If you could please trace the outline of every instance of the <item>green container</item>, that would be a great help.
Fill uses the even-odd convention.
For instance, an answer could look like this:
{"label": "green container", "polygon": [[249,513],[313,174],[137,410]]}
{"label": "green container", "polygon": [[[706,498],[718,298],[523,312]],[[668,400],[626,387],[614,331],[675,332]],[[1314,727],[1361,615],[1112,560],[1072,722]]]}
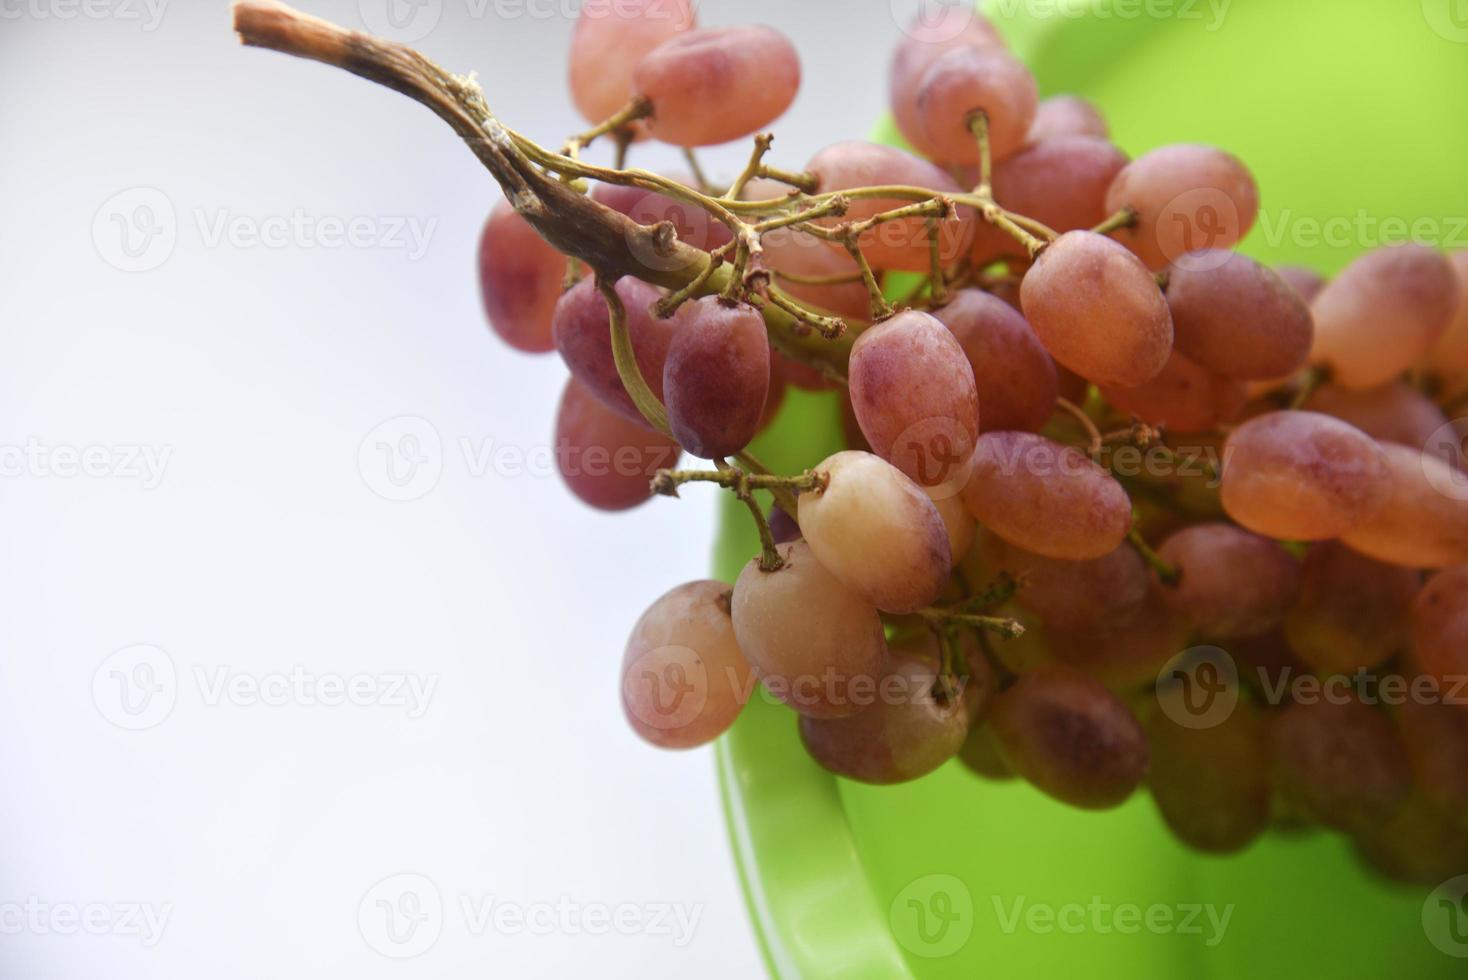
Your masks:
{"label": "green container", "polygon": [[[918,783],[878,789],[831,777],[804,755],[791,711],[757,698],[716,751],[731,841],[770,973],[781,978],[1119,977],[1134,978],[1431,978],[1468,975],[1468,942],[1445,941],[1426,890],[1394,887],[1365,872],[1339,835],[1268,836],[1239,857],[1209,858],[1185,850],[1169,836],[1144,792],[1118,810],[1096,815],[1067,809],[1023,785],[982,782],[953,763]],[[1306,263],[1328,272],[1415,225],[1414,235],[1447,248],[1468,247],[1468,233],[1453,219],[1468,213],[1468,0],[1231,0],[1196,0],[992,0],[991,15],[1035,73],[1045,94],[1075,92],[1096,100],[1108,115],[1116,142],[1134,155],[1170,142],[1209,142],[1236,152],[1253,168],[1263,192],[1263,214],[1244,250],[1271,263]],[[793,393],[786,413],[756,451],[780,471],[797,472],[840,447],[835,397]],[[730,582],[758,547],[746,515],[730,505],[717,547],[717,573]]]}

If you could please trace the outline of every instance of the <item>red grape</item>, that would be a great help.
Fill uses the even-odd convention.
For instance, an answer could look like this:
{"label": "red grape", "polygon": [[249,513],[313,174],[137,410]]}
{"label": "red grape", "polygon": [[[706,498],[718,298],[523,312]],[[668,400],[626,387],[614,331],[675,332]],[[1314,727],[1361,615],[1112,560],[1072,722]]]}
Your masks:
{"label": "red grape", "polygon": [[[620,379],[612,351],[609,314],[605,303],[592,278],[587,277],[562,296],[555,309],[553,334],[557,348],[574,377],[605,405],[630,420],[646,424]],[[660,401],[663,397],[663,371],[676,326],[674,319],[660,320],[650,310],[663,294],[657,288],[628,276],[617,282],[615,289],[626,311],[628,330],[638,366],[645,380]]]}
{"label": "red grape", "polygon": [[976,289],[964,289],[952,295],[947,304],[932,313],[950,329],[967,356],[974,375],[981,408],[980,431],[1039,431],[1053,414],[1058,391],[1056,367],[1025,318],[1010,305],[992,295]]}
{"label": "red grape", "polygon": [[1138,215],[1135,225],[1115,233],[1115,237],[1134,252],[1150,268],[1158,272],[1195,251],[1230,248],[1245,237],[1255,222],[1259,208],[1259,191],[1248,169],[1236,158],[1214,147],[1181,143],[1157,149],[1132,162],[1118,174],[1107,196],[1106,210],[1112,214],[1130,206]]}
{"label": "red grape", "polygon": [[854,716],[832,719],[800,718],[799,727],[802,742],[815,761],[835,774],[871,784],[892,784],[914,780],[935,770],[958,752],[968,732],[968,722],[963,698],[944,699],[936,666],[926,659],[894,654],[887,663],[876,702]]}
{"label": "red grape", "polygon": [[1031,143],[1067,136],[1088,136],[1106,139],[1109,135],[1109,129],[1105,119],[1098,108],[1086,99],[1073,95],[1058,95],[1040,101],[1029,136]]}
{"label": "red grape", "polygon": [[1076,231],[1064,234],[1048,246],[1025,277],[1021,289],[1023,313],[1055,360],[1095,383],[1120,388],[1137,387],[1155,378],[1164,368],[1172,351],[1173,326],[1168,306],[1153,277],[1137,259],[1116,243],[1090,232]]}
{"label": "red grape", "polygon": [[686,147],[722,144],[754,133],[778,119],[793,103],[801,82],[800,58],[790,41],[778,31],[761,25],[690,31],[673,37],[640,59],[632,76],[634,92],[651,100],[654,113],[647,126],[656,139]]}
{"label": "red grape", "polygon": [[942,489],[944,496],[954,496],[962,486],[979,432],[980,413],[974,373],[963,348],[944,323],[924,312],[910,309],[863,331],[852,349],[849,364],[849,392],[855,415],[873,452],[888,461],[921,486]]}
{"label": "red grape", "polygon": [[964,501],[979,522],[1010,543],[1046,557],[1076,561],[1101,557],[1118,547],[1131,528],[1131,506],[1127,495],[1113,477],[1077,450],[1029,433],[998,432],[982,435],[977,444],[971,478],[964,492]]}
{"label": "red grape", "polygon": [[674,437],[692,455],[710,460],[730,456],[742,451],[758,431],[769,390],[770,352],[765,323],[760,313],[746,304],[730,304],[712,295],[686,304],[678,313],[679,326],[668,351],[663,380],[669,424]]}
{"label": "red grape", "polygon": [[1397,656],[1406,648],[1410,608],[1422,582],[1419,572],[1381,563],[1352,551],[1335,540],[1313,545],[1302,563],[1299,596],[1285,619],[1284,631],[1292,651],[1316,671],[1344,674],[1373,669]]}
{"label": "red grape", "polygon": [[1391,477],[1381,448],[1365,434],[1339,420],[1310,412],[1275,412],[1253,418],[1234,431],[1225,446],[1221,498],[1224,509],[1233,520],[1252,531],[1281,540],[1320,540],[1338,536],[1364,524],[1385,504],[1391,493]]}
{"label": "red grape", "polygon": [[505,200],[496,205],[484,227],[479,246],[478,265],[483,304],[491,326],[502,339],[515,349],[531,353],[544,353],[556,348],[552,336],[552,316],[564,289],[568,260],[550,246]]}
{"label": "red grape", "polygon": [[675,467],[681,449],[670,439],[609,410],[573,377],[568,382],[561,400],[556,421],[555,451],[558,470],[573,493],[589,506],[614,512],[635,507],[651,498],[650,482],[658,470]]}
{"label": "red grape", "polygon": [[1468,565],[1437,573],[1418,593],[1411,608],[1411,652],[1414,663],[1422,672],[1441,681],[1461,697],[1466,692],[1458,689],[1468,675]]}
{"label": "red grape", "polygon": [[1037,109],[1038,93],[1036,82],[1024,64],[998,45],[983,47],[964,46],[950,51],[935,60],[919,80],[916,98],[917,130],[904,135],[927,156],[946,164],[973,164],[979,162],[981,150],[969,122],[974,113],[982,110],[988,117],[989,143],[993,160],[1002,160],[1024,146]]}
{"label": "red grape", "polygon": [[1166,295],[1174,324],[1176,349],[1213,372],[1239,379],[1266,380],[1288,375],[1305,366],[1309,357],[1314,331],[1310,309],[1303,300],[1277,273],[1245,256],[1218,251],[1196,253],[1170,272]]}
{"label": "red grape", "polygon": [[1425,365],[1443,384],[1447,394],[1457,396],[1468,390],[1468,249],[1449,255],[1459,284],[1460,299],[1453,320],[1427,355]]}
{"label": "red grape", "polygon": [[1114,388],[1102,386],[1101,393],[1114,408],[1132,415],[1146,423],[1177,433],[1206,432],[1237,420],[1248,401],[1245,382],[1215,374],[1179,352],[1174,352],[1160,374],[1149,382],[1134,388]]}
{"label": "red grape", "polygon": [[[674,36],[693,27],[696,19],[693,0],[586,0],[581,9],[573,36],[570,55],[570,89],[577,109],[589,123],[599,124],[624,107],[632,97],[632,78],[634,69],[643,56]],[[642,132],[641,124],[633,124],[633,132]]]}
{"label": "red grape", "polygon": [[1257,710],[1247,701],[1241,699],[1226,719],[1214,727],[1198,728],[1178,724],[1162,711],[1155,714],[1149,727],[1151,764],[1148,782],[1153,797],[1167,825],[1179,839],[1191,847],[1210,853],[1234,853],[1246,847],[1268,827],[1271,809],[1271,792],[1266,731]]}
{"label": "red grape", "polygon": [[1083,809],[1107,809],[1121,804],[1132,794],[1147,772],[1149,756],[1145,735],[1129,709],[1097,681],[1069,668],[1048,665],[1025,674],[993,702],[989,722],[1004,761],[1018,774],[1053,798]]}
{"label": "red grape", "polygon": [[1402,743],[1387,717],[1352,694],[1323,695],[1318,699],[1292,704],[1274,717],[1270,734],[1276,786],[1291,806],[1323,825],[1346,831],[1366,832],[1390,819],[1405,802],[1413,780]]}
{"label": "red grape", "polygon": [[1319,387],[1305,403],[1305,408],[1341,419],[1379,441],[1395,443],[1421,449],[1427,446],[1432,436],[1448,423],[1448,419],[1433,401],[1406,384],[1399,382],[1377,388],[1357,391],[1333,385]]}
{"label": "red grape", "polygon": [[1169,537],[1158,549],[1159,555],[1181,572],[1178,584],[1162,588],[1161,593],[1168,604],[1186,616],[1199,635],[1215,640],[1258,635],[1279,628],[1299,589],[1300,567],[1295,557],[1277,543],[1224,523],[1207,523],[1186,528]]}

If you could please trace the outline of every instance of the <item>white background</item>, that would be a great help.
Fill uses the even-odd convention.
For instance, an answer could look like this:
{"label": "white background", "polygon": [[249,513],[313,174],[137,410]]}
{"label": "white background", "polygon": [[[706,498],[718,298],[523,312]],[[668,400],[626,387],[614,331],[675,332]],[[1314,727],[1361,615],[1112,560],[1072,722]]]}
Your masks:
{"label": "white background", "polygon": [[[543,468],[563,366],[509,352],[484,328],[474,277],[475,240],[498,189],[449,131],[421,107],[342,72],[236,46],[223,2],[146,0],[0,0],[0,556],[0,976],[11,978],[754,976],[762,970],[728,850],[709,752],[663,755],[634,740],[619,714],[616,675],[623,639],[640,610],[665,589],[706,572],[712,498],[694,493],[615,518],[585,510]],[[704,0],[704,24],[762,21],[786,29],[804,54],[807,81],[771,159],[796,168],[823,144],[864,134],[883,104],[886,55],[914,4]],[[454,70],[478,69],[493,108],[513,126],[553,143],[577,127],[562,80],[576,0],[443,0],[421,48]],[[395,904],[406,886],[427,901],[422,956],[395,962],[373,949],[382,879],[406,873],[383,888]],[[545,902],[573,911],[651,915],[662,905],[700,916],[686,944],[673,925],[594,936]],[[251,694],[298,669],[309,676],[379,685],[366,704],[325,705],[296,690]],[[379,444],[402,448],[409,434],[429,461],[394,503]],[[386,0],[314,0],[308,10],[357,28],[380,16]],[[386,687],[407,676],[435,686],[423,712],[389,701]],[[362,219],[363,242],[327,248],[314,223]],[[540,918],[534,931],[476,919],[489,900]],[[152,947],[131,920],[136,904],[169,917]],[[743,145],[708,154],[713,170],[729,175],[747,154]],[[483,468],[483,454],[504,446],[531,458]],[[269,245],[239,235],[255,228],[286,233]],[[636,162],[670,165],[675,155],[652,149]]]}

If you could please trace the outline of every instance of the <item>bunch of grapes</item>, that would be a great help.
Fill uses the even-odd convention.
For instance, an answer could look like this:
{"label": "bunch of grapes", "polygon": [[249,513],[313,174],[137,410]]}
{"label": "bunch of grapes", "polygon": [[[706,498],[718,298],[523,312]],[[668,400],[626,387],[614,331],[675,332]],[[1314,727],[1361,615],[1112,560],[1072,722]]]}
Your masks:
{"label": "bunch of grapes", "polygon": [[[1266,830],[1322,826],[1348,833],[1375,868],[1412,881],[1468,871],[1468,484],[1459,467],[1464,435],[1445,411],[1468,390],[1468,259],[1413,245],[1374,250],[1329,282],[1304,268],[1272,269],[1234,252],[1260,211],[1257,184],[1241,160],[1207,145],[1169,145],[1133,160],[1109,141],[1102,113],[1077,96],[1038,100],[1036,82],[986,21],[957,6],[908,30],[891,61],[891,111],[916,153],[865,142],[840,142],[788,173],[764,164],[772,138],[759,133],[748,168],[729,186],[622,169],[629,146],[649,137],[689,149],[757,134],[793,102],[801,73],[794,48],[773,29],[698,30],[686,5],[650,0],[633,16],[588,4],[574,38],[572,95],[595,129],[567,145],[570,158],[599,136],[616,138],[618,167],[571,175],[600,177],[589,197],[692,249],[643,255],[650,274],[612,280],[568,262],[506,204],[486,226],[480,264],[491,325],[519,349],[559,352],[571,372],[555,437],[567,484],[591,506],[621,510],[694,481],[725,486],[747,504],[763,545],[734,583],[688,582],[658,599],[636,624],[624,654],[622,700],[633,729],[654,745],[680,749],[708,743],[733,724],[757,683],[793,710],[809,755],[836,775],[882,785],[920,778],[955,757],[984,779],[1022,778],[1061,802],[1093,810],[1118,806],[1145,783],[1168,826],[1188,845],[1211,853],[1241,850]],[[832,393],[846,415],[849,448],[792,477],[770,475],[745,448],[773,419],[787,385]],[[661,288],[661,264],[696,263],[679,288]],[[1396,703],[1357,682],[1368,676],[1410,692]],[[679,452],[712,462],[704,471],[671,468]],[[627,464],[594,471],[582,464],[595,454]],[[1227,710],[1198,715],[1198,691]]]}
{"label": "bunch of grapes", "polygon": [[[984,779],[1023,779],[1060,802],[1091,810],[1119,806],[1145,783],[1166,823],[1184,843],[1207,852],[1236,852],[1265,832],[1324,827],[1349,835],[1370,865],[1395,878],[1432,881],[1468,870],[1468,492],[1459,409],[1468,394],[1468,258],[1410,244],[1368,252],[1330,281],[1304,268],[1270,268],[1233,251],[1259,215],[1259,190],[1243,162],[1209,145],[1171,145],[1132,159],[1112,143],[1098,108],[1075,96],[1039,100],[1035,81],[988,22],[960,6],[910,26],[890,62],[891,111],[914,152],[855,140],[826,147],[799,170],[771,166],[768,127],[794,102],[802,73],[794,46],[772,28],[699,29],[689,0],[587,0],[572,43],[571,95],[592,127],[553,152],[498,124],[475,85],[409,52],[271,13],[284,8],[249,0],[245,40],[340,64],[421,99],[463,134],[508,192],[484,229],[479,266],[489,323],[520,351],[558,352],[571,372],[556,423],[556,453],[569,488],[592,507],[620,511],[701,482],[727,489],[746,507],[762,545],[733,583],[687,582],[658,599],[637,622],[625,650],[621,699],[636,733],[665,749],[698,747],[726,731],[758,688],[791,708],[809,755],[836,775],[882,785],[918,779],[954,758]],[[845,421],[848,448],[793,475],[772,474],[748,449],[792,387],[825,393]],[[701,174],[693,148],[754,137],[748,165],[717,187]],[[626,165],[644,139],[685,148],[691,172],[665,176]],[[598,140],[615,145],[613,167],[582,158]],[[684,452],[708,465],[676,469]]]}

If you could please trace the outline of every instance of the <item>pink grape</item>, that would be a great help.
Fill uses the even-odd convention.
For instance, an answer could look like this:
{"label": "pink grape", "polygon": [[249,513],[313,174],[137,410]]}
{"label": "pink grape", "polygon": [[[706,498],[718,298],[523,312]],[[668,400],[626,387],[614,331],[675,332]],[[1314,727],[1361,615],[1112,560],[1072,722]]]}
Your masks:
{"label": "pink grape", "polygon": [[621,681],[623,710],[635,732],[646,741],[663,748],[688,749],[712,742],[735,722],[752,689],[751,670],[737,645],[729,610],[730,587],[718,581],[698,581],[679,586],[658,599],[635,624],[624,652]]}
{"label": "pink grape", "polygon": [[1166,295],[1173,320],[1177,350],[1211,371],[1236,379],[1265,380],[1292,374],[1307,365],[1315,329],[1310,310],[1300,295],[1272,270],[1243,255],[1216,251],[1196,253],[1170,272]]}
{"label": "pink grape", "polygon": [[1304,405],[1306,409],[1333,416],[1354,426],[1377,440],[1421,448],[1426,447],[1432,436],[1449,423],[1448,419],[1433,401],[1407,384],[1396,382],[1379,388],[1357,391],[1333,385],[1322,386],[1312,393]]}
{"label": "pink grape", "polygon": [[989,722],[1003,759],[1014,771],[1048,795],[1078,808],[1101,810],[1121,805],[1134,791],[1148,770],[1149,754],[1144,733],[1130,710],[1098,681],[1065,667],[1049,666],[1026,673],[996,699],[991,709]]}
{"label": "pink grape", "polygon": [[1355,552],[1335,540],[1314,545],[1302,560],[1299,595],[1284,621],[1284,634],[1293,652],[1314,670],[1348,675],[1378,667],[1405,650],[1411,605],[1422,583],[1419,572],[1382,563]]}
{"label": "pink grape", "polygon": [[1448,396],[1457,396],[1468,390],[1468,250],[1454,252],[1449,258],[1458,281],[1460,298],[1453,319],[1426,357],[1425,367],[1443,383]]}
{"label": "pink grape", "polygon": [[[643,422],[642,417],[622,383],[615,364],[610,335],[610,318],[605,302],[590,276],[562,296],[555,309],[553,334],[557,348],[573,376],[606,406],[634,422]],[[617,282],[615,290],[626,310],[628,330],[637,362],[644,379],[657,397],[662,401],[664,366],[676,327],[675,320],[659,320],[650,309],[663,295],[657,288],[628,276]]]}
{"label": "pink grape", "polygon": [[974,373],[963,348],[944,324],[925,312],[909,309],[862,332],[853,347],[849,362],[849,393],[856,417],[873,452],[894,465],[917,484],[929,488],[949,488],[946,496],[953,496],[962,485],[979,431],[980,412]]}
{"label": "pink grape", "polygon": [[1270,734],[1276,786],[1295,809],[1324,825],[1345,831],[1366,831],[1390,819],[1404,803],[1411,788],[1411,773],[1402,742],[1385,715],[1354,697],[1333,696],[1292,704],[1274,717]]}
{"label": "pink grape", "polygon": [[681,449],[670,439],[611,411],[586,388],[573,378],[569,379],[560,403],[556,423],[555,447],[557,467],[569,489],[583,502],[600,510],[621,511],[640,505],[651,498],[650,482],[658,470],[675,467]]}
{"label": "pink grape", "polygon": [[1214,640],[1261,635],[1280,627],[1300,588],[1300,562],[1278,543],[1225,523],[1208,523],[1191,526],[1168,537],[1158,549],[1158,554],[1181,573],[1176,585],[1164,586],[1160,593],[1168,604],[1185,616],[1199,635]]}
{"label": "pink grape", "polygon": [[1342,541],[1351,548],[1382,561],[1413,568],[1443,568],[1468,562],[1468,476],[1434,456],[1414,447],[1386,443],[1381,445],[1389,474],[1391,490],[1387,502],[1368,519],[1341,535]]}
{"label": "pink grape", "polygon": [[890,104],[900,130],[912,141],[912,134],[920,132],[920,120],[917,99],[921,81],[931,65],[950,51],[965,48],[1003,47],[1004,41],[991,23],[967,5],[942,5],[933,10],[926,10],[904,30],[904,36],[895,49],[890,68]]}
{"label": "pink grape", "polygon": [[1180,353],[1174,352],[1159,375],[1143,385],[1133,388],[1101,387],[1101,393],[1114,408],[1134,416],[1146,423],[1176,433],[1207,432],[1239,418],[1248,399],[1245,382],[1214,373]]}
{"label": "pink grape", "polygon": [[1311,412],[1275,412],[1253,418],[1234,431],[1225,446],[1221,498],[1224,509],[1235,522],[1257,533],[1281,540],[1321,540],[1339,536],[1366,523],[1387,501],[1391,493],[1391,477],[1382,450],[1367,435],[1339,420]]}
{"label": "pink grape", "polygon": [[953,562],[946,528],[936,507],[920,487],[887,462],[866,452],[844,451],[831,456],[814,469],[828,480],[825,489],[800,494],[798,522],[817,559],[845,586],[882,611],[899,614],[913,613],[931,604],[944,590]]}
{"label": "pink grape", "polygon": [[[1106,195],[1113,180],[1129,160],[1123,152],[1104,139],[1087,136],[1064,136],[1033,143],[999,163],[993,171],[993,192],[997,202],[1010,211],[1033,219],[1058,232],[1090,229],[1106,220]],[[1028,257],[1018,241],[996,227],[984,224],[975,236],[974,261],[983,264],[1000,257]]]}
{"label": "pink grape", "polygon": [[678,313],[679,325],[670,345],[664,369],[663,385],[670,428],[677,441],[694,456],[711,460],[731,456],[743,450],[757,432],[768,395],[771,369],[769,343],[763,316],[747,304],[728,304],[719,297],[708,296],[688,303]]}
{"label": "pink grape", "polygon": [[1439,812],[1452,817],[1461,829],[1468,830],[1468,706],[1459,701],[1431,700],[1407,697],[1396,711],[1399,728],[1421,792]]}
{"label": "pink grape", "polygon": [[974,375],[979,398],[981,431],[1021,430],[1038,432],[1053,414],[1058,391],[1056,367],[1025,318],[1010,305],[992,295],[976,289],[964,289],[952,295],[947,304],[931,312],[950,329],[967,356]]}
{"label": "pink grape", "polygon": [[[632,97],[633,70],[644,56],[669,39],[693,27],[696,19],[693,0],[585,0],[573,34],[570,56],[570,89],[577,109],[589,123],[598,124],[612,116],[626,105]],[[641,123],[633,125],[634,132],[642,132]]]}
{"label": "pink grape", "polygon": [[1088,231],[1073,231],[1060,236],[1043,251],[1021,284],[1023,313],[1050,354],[1063,365],[1095,383],[1118,388],[1138,387],[1157,377],[1167,363],[1173,344],[1173,326],[1168,306],[1153,277],[1137,259],[1114,242]]}
{"label": "pink grape", "polygon": [[878,610],[840,582],[819,563],[807,542],[797,541],[778,549],[785,563],[779,571],[763,572],[757,557],[746,566],[735,585],[731,615],[739,647],[771,695],[805,716],[827,718],[851,716],[873,703],[877,682],[888,651]]}
{"label": "pink grape", "polygon": [[1461,685],[1463,678],[1468,677],[1468,567],[1461,566],[1435,574],[1415,597],[1411,611],[1411,657],[1418,669],[1449,687]]}
{"label": "pink grape", "polygon": [[1067,561],[1048,558],[1006,543],[996,536],[985,534],[983,546],[992,566],[1008,573],[1021,582],[1015,597],[1017,603],[1042,618],[1048,627],[1072,631],[1092,631],[1128,622],[1141,610],[1150,592],[1147,567],[1135,549],[1126,542],[1099,558],[1081,561]]}
{"label": "pink grape", "polygon": [[1109,127],[1103,115],[1095,105],[1082,97],[1071,95],[1058,95],[1040,101],[1029,136],[1030,143],[1069,136],[1086,136],[1106,139],[1109,135]]}
{"label": "pink grape", "polygon": [[1151,761],[1148,784],[1160,813],[1174,834],[1189,846],[1205,852],[1222,854],[1238,852],[1257,838],[1269,825],[1271,796],[1267,731],[1259,712],[1246,700],[1241,700],[1220,724],[1201,729],[1180,724],[1163,712],[1156,712],[1149,726]]}
{"label": "pink grape", "polygon": [[1316,329],[1312,359],[1331,368],[1332,382],[1351,389],[1368,389],[1389,383],[1430,352],[1449,326],[1462,297],[1453,267],[1442,254],[1418,244],[1376,249],[1352,263],[1318,294],[1312,305]]}
{"label": "pink grape", "polygon": [[799,727],[802,743],[813,758],[830,772],[866,783],[882,785],[911,781],[928,774],[955,756],[969,732],[963,698],[945,699],[939,687],[940,679],[935,665],[926,659],[898,654],[889,659],[880,685],[882,692],[875,703],[853,716],[835,719],[800,718]]}
{"label": "pink grape", "polygon": [[981,435],[976,448],[971,478],[964,492],[965,505],[980,523],[1008,542],[1046,557],[1074,561],[1100,558],[1118,547],[1131,528],[1131,502],[1115,478],[1077,450],[1030,433],[996,432]]}
{"label": "pink grape", "polygon": [[[896,148],[866,142],[845,142],[826,147],[811,159],[805,169],[816,177],[820,194],[871,186],[912,185],[941,194],[958,194],[963,190],[951,176],[932,164]],[[880,224],[864,233],[857,241],[873,268],[927,272],[930,266],[929,235],[925,218],[915,217]],[[939,252],[944,265],[952,264],[969,251],[977,217],[972,208],[958,208],[959,219],[939,222]],[[845,217],[820,219],[817,223],[831,228],[843,222],[855,222],[914,203],[907,199],[852,200]],[[838,243],[829,246],[846,253]]]}
{"label": "pink grape", "polygon": [[1046,629],[1046,637],[1052,656],[1058,661],[1093,677],[1112,690],[1122,692],[1139,690],[1154,685],[1161,669],[1187,645],[1189,630],[1185,619],[1165,603],[1160,594],[1160,586],[1152,585],[1141,608],[1127,618],[1107,623],[1100,629],[1076,630]]}
{"label": "pink grape", "polygon": [[513,348],[530,353],[543,353],[555,349],[551,328],[553,313],[564,289],[567,259],[553,248],[504,200],[493,209],[482,233],[478,255],[478,268],[484,308],[493,330]]}
{"label": "pink grape", "polygon": [[1378,873],[1398,882],[1430,888],[1461,873],[1468,864],[1468,837],[1461,825],[1454,824],[1428,798],[1424,790],[1418,787],[1394,815],[1381,825],[1354,836],[1353,842],[1363,860]]}
{"label": "pink grape", "polygon": [[634,92],[651,100],[654,113],[647,126],[655,138],[674,145],[689,147],[721,144],[753,134],[781,117],[794,101],[801,82],[801,64],[795,48],[783,34],[764,25],[697,30],[675,36],[644,56],[636,65],[632,77]]}
{"label": "pink grape", "polygon": [[1252,228],[1259,211],[1259,192],[1251,173],[1238,159],[1214,147],[1190,144],[1166,146],[1139,157],[1119,173],[1106,198],[1106,211],[1114,214],[1129,206],[1138,213],[1136,225],[1114,233],[1114,237],[1133,251],[1151,270],[1160,271],[1195,251],[1230,248],[1242,240]]}
{"label": "pink grape", "polygon": [[949,165],[975,164],[980,160],[980,148],[969,121],[974,112],[986,112],[992,160],[1002,160],[1024,146],[1037,109],[1038,92],[1035,80],[1023,63],[999,46],[982,47],[960,46],[935,60],[919,80],[916,98],[918,130],[903,134],[928,157]]}

